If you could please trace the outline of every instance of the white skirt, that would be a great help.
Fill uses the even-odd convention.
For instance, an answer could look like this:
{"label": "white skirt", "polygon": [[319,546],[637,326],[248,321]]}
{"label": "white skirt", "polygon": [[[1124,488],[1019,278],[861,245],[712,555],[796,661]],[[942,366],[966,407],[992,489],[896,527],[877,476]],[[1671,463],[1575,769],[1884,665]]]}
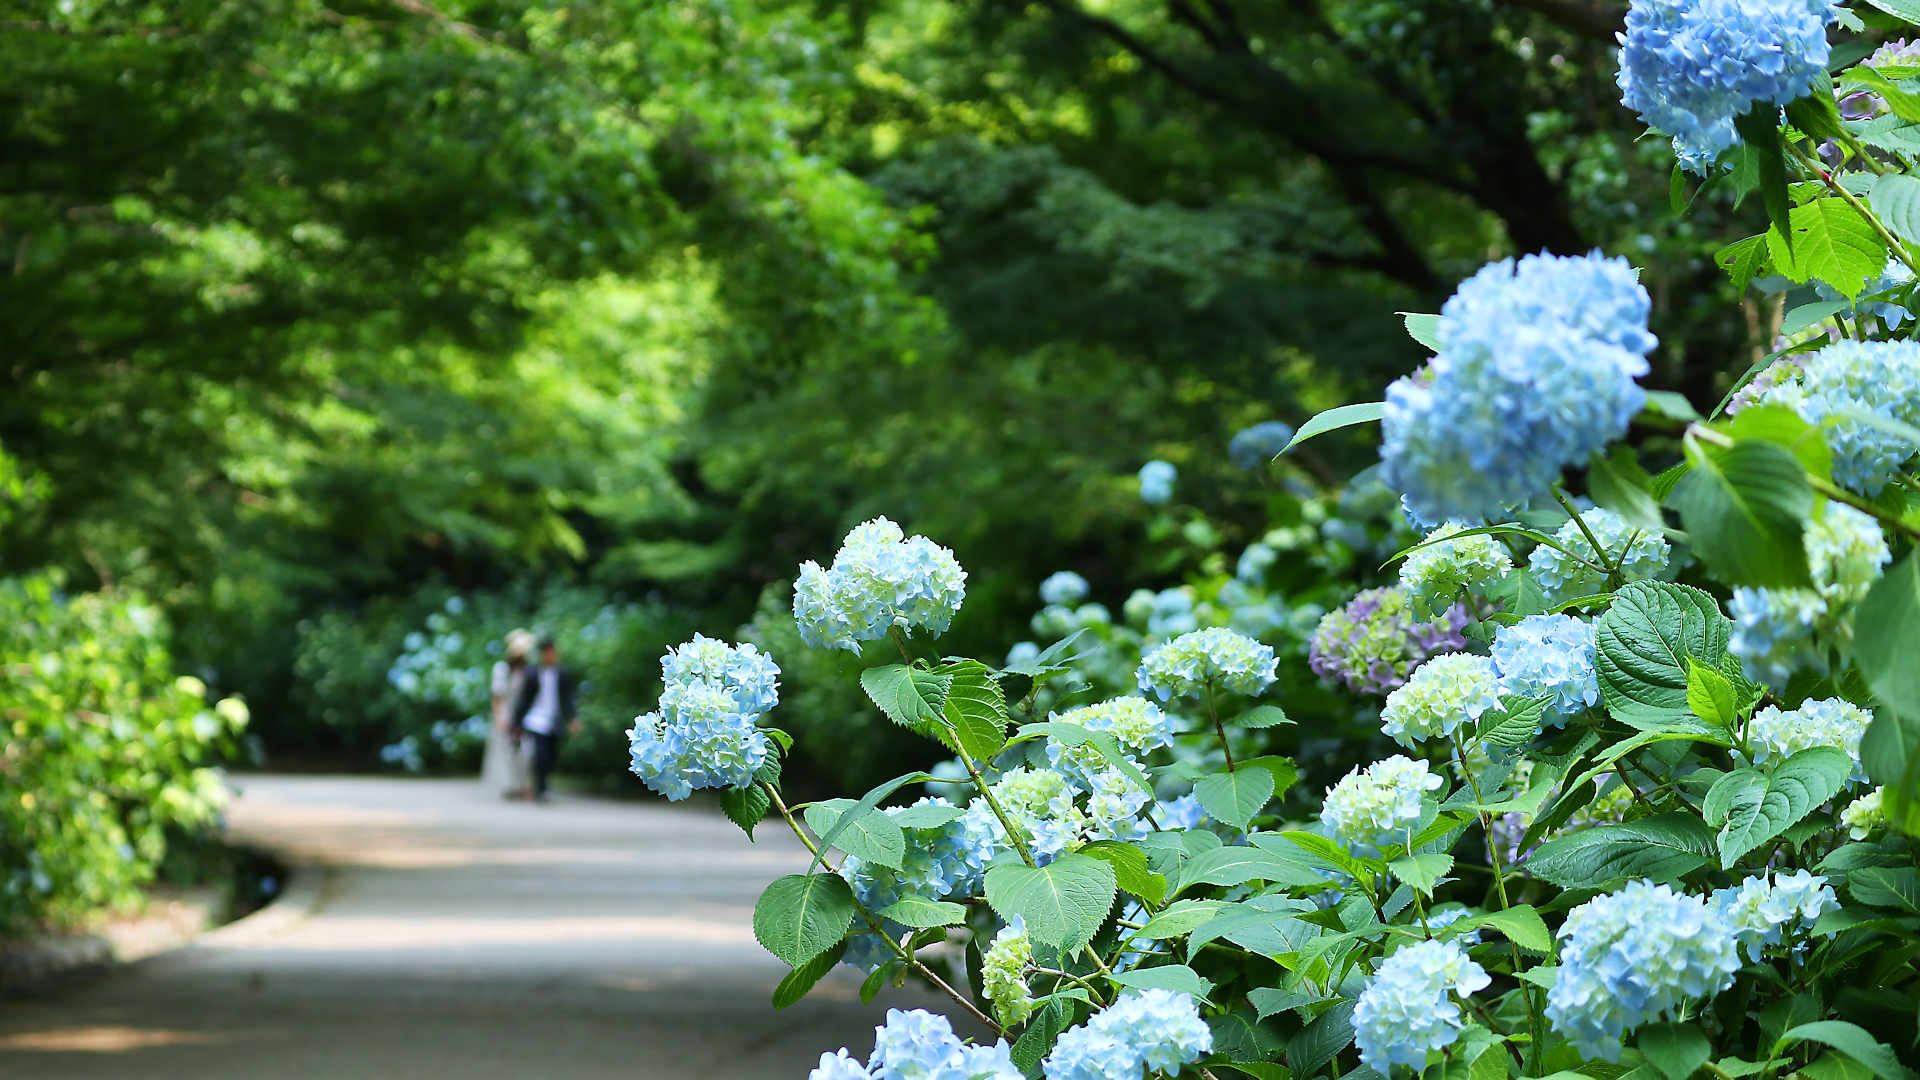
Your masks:
{"label": "white skirt", "polygon": [[530,785],[529,769],[525,755],[508,733],[505,726],[498,717],[490,727],[482,763],[481,782],[489,790],[503,794],[508,792],[527,789]]}

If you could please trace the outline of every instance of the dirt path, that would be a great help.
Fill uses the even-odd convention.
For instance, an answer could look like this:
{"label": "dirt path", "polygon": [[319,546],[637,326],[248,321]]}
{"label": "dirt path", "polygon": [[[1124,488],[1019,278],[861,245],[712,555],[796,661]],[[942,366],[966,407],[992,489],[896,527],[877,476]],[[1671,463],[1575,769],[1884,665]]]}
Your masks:
{"label": "dirt path", "polygon": [[300,897],[190,948],[33,999],[0,1003],[0,1077],[116,1078],[367,1077],[741,1078],[802,1080],[822,1051],[846,1044],[864,1052],[886,1004],[938,1006],[930,997],[900,990],[862,1007],[855,973],[843,967],[800,1005],[776,1013],[767,999],[786,968],[757,945],[750,931],[751,907],[766,881],[805,868],[805,854],[791,837],[764,826],[755,845],[716,813],[561,796],[545,807],[503,803],[464,781],[248,776],[229,814],[234,837],[313,864],[296,889],[314,902],[304,915]]}

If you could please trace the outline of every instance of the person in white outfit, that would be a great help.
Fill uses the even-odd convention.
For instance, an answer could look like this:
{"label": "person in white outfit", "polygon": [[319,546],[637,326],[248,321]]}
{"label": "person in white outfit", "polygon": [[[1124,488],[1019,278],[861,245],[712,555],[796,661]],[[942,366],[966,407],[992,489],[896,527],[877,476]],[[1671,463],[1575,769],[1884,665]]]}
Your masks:
{"label": "person in white outfit", "polygon": [[514,730],[513,710],[530,669],[529,658],[535,643],[534,635],[524,629],[515,629],[506,636],[503,658],[493,666],[491,680],[491,723],[483,760],[481,778],[483,785],[509,799],[523,799],[531,796],[528,759]]}

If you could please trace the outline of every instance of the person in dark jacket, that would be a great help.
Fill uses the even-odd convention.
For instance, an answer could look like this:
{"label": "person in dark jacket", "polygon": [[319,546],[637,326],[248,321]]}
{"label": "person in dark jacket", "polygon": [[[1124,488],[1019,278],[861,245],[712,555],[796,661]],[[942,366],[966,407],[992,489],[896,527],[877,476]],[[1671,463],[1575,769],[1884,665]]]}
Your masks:
{"label": "person in dark jacket", "polygon": [[531,743],[533,799],[539,802],[547,801],[547,789],[556,758],[559,741],[563,733],[577,733],[580,728],[575,716],[576,681],[570,672],[560,665],[557,645],[551,635],[544,635],[539,642],[540,663],[524,679],[513,713],[515,734]]}

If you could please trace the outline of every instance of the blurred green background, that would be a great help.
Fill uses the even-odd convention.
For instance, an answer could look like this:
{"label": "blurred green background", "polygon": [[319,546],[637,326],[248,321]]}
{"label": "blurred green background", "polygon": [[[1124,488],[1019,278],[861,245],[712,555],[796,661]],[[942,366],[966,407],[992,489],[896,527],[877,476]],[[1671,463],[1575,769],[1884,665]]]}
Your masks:
{"label": "blurred green background", "polygon": [[[586,679],[585,736],[569,741],[563,767],[599,786],[629,788],[623,730],[654,701],[659,652],[695,630],[767,644],[788,672],[780,723],[804,736],[791,783],[848,788],[934,756],[858,699],[849,658],[804,650],[787,615],[788,583],[802,558],[828,559],[846,527],[880,513],[952,547],[969,573],[967,605],[942,650],[996,658],[1035,630],[1036,582],[1058,568],[1083,573],[1114,617],[1139,586],[1214,600],[1247,543],[1280,529],[1279,560],[1253,583],[1281,603],[1268,640],[1297,640],[1336,572],[1365,577],[1391,548],[1392,507],[1338,486],[1371,461],[1368,431],[1322,441],[1295,462],[1241,466],[1226,451],[1236,430],[1366,399],[1423,359],[1394,312],[1436,310],[1457,280],[1505,253],[1602,248],[1644,265],[1662,340],[1652,384],[1708,396],[1770,336],[1775,314],[1732,295],[1710,255],[1761,210],[1703,197],[1684,218],[1640,193],[1665,190],[1671,155],[1616,104],[1611,33],[1626,5],[1576,0],[970,0],[541,3],[72,0],[0,7],[0,572],[10,579],[5,806],[27,851],[49,801],[113,800],[129,851],[143,834],[132,810],[193,782],[190,765],[471,770],[479,758],[485,670],[513,625],[552,629]],[[77,713],[113,704],[178,721],[181,767],[101,789]],[[61,688],[45,666],[83,610],[143,659],[115,682]],[[1144,507],[1132,474],[1151,457],[1181,469],[1174,504]],[[1289,690],[1291,712],[1337,717],[1358,707],[1307,681]],[[225,696],[245,700],[245,729],[200,721]],[[32,893],[35,871],[6,851],[9,896]]]}

